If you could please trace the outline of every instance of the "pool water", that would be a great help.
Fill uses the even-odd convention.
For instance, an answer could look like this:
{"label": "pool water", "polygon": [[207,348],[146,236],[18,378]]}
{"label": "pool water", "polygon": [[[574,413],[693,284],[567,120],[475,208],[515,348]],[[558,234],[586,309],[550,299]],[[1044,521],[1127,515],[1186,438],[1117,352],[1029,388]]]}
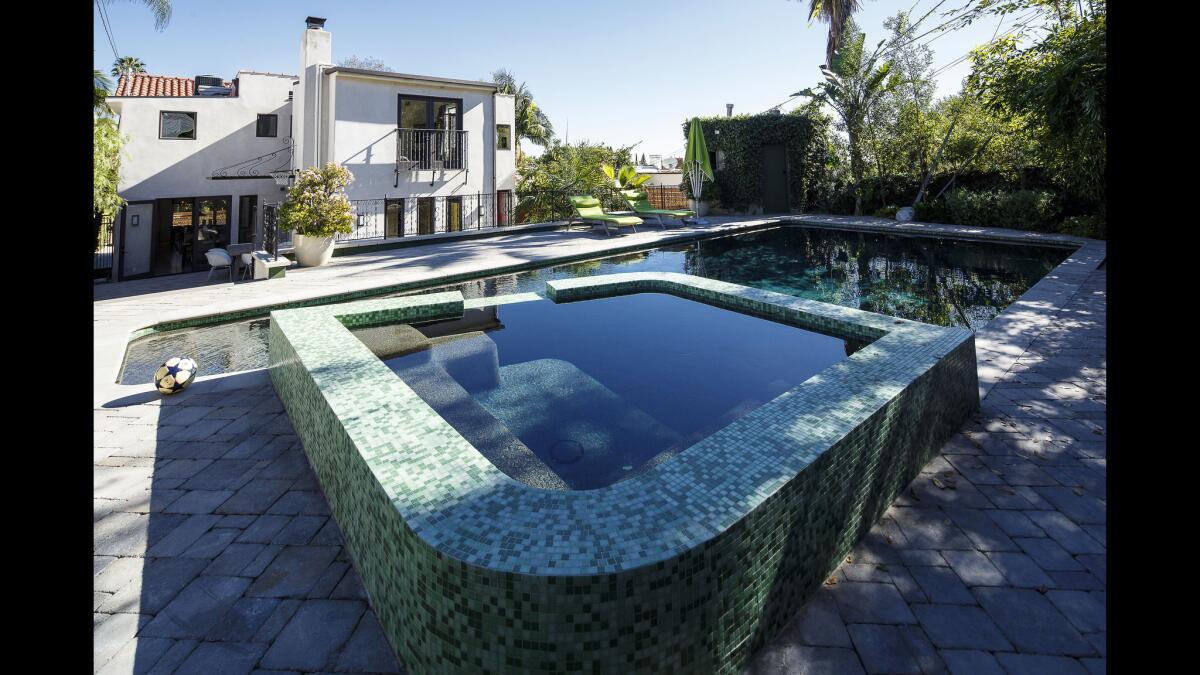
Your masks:
{"label": "pool water", "polygon": [[[797,226],[784,226],[747,233],[718,237],[636,253],[543,268],[407,293],[459,290],[469,299],[521,292],[544,294],[547,280],[624,272],[658,271],[687,273],[943,326],[981,328],[1069,255],[1069,249],[978,241],[953,240]],[[197,360],[203,375],[266,367],[269,318],[171,332],[138,340],[128,347],[120,381],[127,384],[149,383],[155,370],[169,355],[186,354]]]}
{"label": "pool water", "polygon": [[646,471],[842,359],[859,346],[838,338],[664,294],[640,294],[561,304],[542,299],[467,310],[463,319],[412,326],[401,324],[353,331],[413,390],[502,471],[537,488],[583,490],[600,488]]}

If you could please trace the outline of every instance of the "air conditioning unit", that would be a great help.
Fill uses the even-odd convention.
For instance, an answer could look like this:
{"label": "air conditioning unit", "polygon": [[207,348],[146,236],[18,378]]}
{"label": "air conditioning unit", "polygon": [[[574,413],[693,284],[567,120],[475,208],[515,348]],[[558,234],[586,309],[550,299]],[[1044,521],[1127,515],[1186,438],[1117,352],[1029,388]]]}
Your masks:
{"label": "air conditioning unit", "polygon": [[213,76],[195,76],[195,84],[197,87],[214,86],[219,87],[224,86],[224,82],[222,78]]}

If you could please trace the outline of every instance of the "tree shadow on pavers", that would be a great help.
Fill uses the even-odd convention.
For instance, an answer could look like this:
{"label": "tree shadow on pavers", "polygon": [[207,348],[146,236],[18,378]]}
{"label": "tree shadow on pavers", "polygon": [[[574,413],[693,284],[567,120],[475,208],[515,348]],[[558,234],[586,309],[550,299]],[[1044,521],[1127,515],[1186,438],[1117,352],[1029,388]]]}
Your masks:
{"label": "tree shadow on pavers", "polygon": [[[184,392],[170,397],[143,391],[108,402],[93,411],[96,424],[94,451],[95,668],[99,673],[169,671],[181,666],[202,672],[250,672],[282,635],[293,635],[317,618],[323,629],[275,659],[322,660],[317,670],[398,672],[400,667],[378,628],[342,542],[342,538],[280,401],[262,374],[247,374],[198,380]],[[292,620],[308,623],[293,628]]]}
{"label": "tree shadow on pavers", "polygon": [[[879,522],[893,501],[940,451],[947,429],[972,412],[968,397],[961,410],[943,409],[934,412],[924,409],[931,398],[925,388],[935,385],[929,377],[921,379],[891,414],[882,409],[861,425],[857,433],[863,434],[855,449],[824,453],[770,499],[790,500],[790,507],[778,510],[777,523],[758,516],[771,510],[762,507],[743,522],[750,531],[776,532],[783,540],[775,568],[756,572],[771,583],[765,594],[766,601],[758,615],[741,617],[756,627],[736,661],[744,666],[792,620],[858,542]],[[888,613],[898,598],[868,595],[854,599],[863,615]],[[885,425],[891,425],[891,437],[885,436]]]}

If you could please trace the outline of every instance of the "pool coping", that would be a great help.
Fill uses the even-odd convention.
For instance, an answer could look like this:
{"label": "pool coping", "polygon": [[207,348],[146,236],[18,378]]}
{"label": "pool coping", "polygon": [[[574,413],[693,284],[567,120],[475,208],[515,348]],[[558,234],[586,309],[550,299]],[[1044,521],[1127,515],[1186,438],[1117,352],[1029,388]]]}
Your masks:
{"label": "pool coping", "polygon": [[[94,335],[94,405],[99,406],[112,400],[155,391],[151,384],[126,385],[117,383],[128,342],[154,332],[265,315],[274,308],[312,305],[364,297],[450,284],[458,280],[518,272],[535,268],[652,249],[693,240],[711,238],[791,224],[848,230],[1066,247],[1078,247],[1067,259],[1035,284],[977,334],[981,398],[1004,374],[1036,336],[1036,329],[1044,327],[1057,310],[1072,296],[1089,273],[1097,268],[1106,258],[1106,242],[1077,236],[1005,229],[911,222],[904,223],[870,217],[855,217],[814,214],[800,214],[720,222],[705,229],[650,231],[656,239],[629,244],[618,238],[599,240],[610,245],[602,249],[503,266],[486,266],[451,275],[430,275],[399,284],[383,284],[341,293],[323,294],[282,303],[254,302],[229,312],[177,312],[161,321],[154,314],[154,301],[147,301],[147,310],[130,317],[119,316],[101,327],[99,320]],[[219,380],[239,373],[197,377],[197,383],[210,382],[219,387]],[[94,316],[104,312],[104,301],[94,303]],[[421,250],[417,247],[405,247],[401,251]]]}
{"label": "pool coping", "polygon": [[[604,488],[582,491],[543,490],[520,483],[495,467],[349,331],[351,327],[461,317],[465,302],[458,291],[283,310],[271,312],[271,377],[290,414],[298,413],[289,378],[308,377],[409,528],[434,549],[464,563],[517,574],[598,575],[645,567],[695,549],[743,518],[952,351],[974,338],[969,329],[940,327],[684,274],[642,272],[548,281],[550,301],[568,302],[640,292],[657,292],[769,318],[843,337],[874,340],[863,348],[644,473]],[[692,488],[717,465],[728,466],[732,452],[753,471],[723,471],[700,492]],[[315,440],[296,424],[307,448]],[[543,546],[512,546],[516,542],[546,542]]]}

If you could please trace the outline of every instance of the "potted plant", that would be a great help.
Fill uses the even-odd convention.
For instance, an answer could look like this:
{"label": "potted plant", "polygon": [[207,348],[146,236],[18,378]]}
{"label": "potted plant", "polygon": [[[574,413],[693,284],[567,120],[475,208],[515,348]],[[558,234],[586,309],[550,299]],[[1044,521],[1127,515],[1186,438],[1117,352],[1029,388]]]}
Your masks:
{"label": "potted plant", "polygon": [[298,263],[303,266],[322,266],[332,258],[335,234],[350,234],[353,220],[350,203],[345,194],[345,187],[354,179],[350,171],[334,163],[329,163],[324,166],[305,169],[298,176],[279,212],[279,227],[293,230],[297,234],[294,238],[294,251]]}

